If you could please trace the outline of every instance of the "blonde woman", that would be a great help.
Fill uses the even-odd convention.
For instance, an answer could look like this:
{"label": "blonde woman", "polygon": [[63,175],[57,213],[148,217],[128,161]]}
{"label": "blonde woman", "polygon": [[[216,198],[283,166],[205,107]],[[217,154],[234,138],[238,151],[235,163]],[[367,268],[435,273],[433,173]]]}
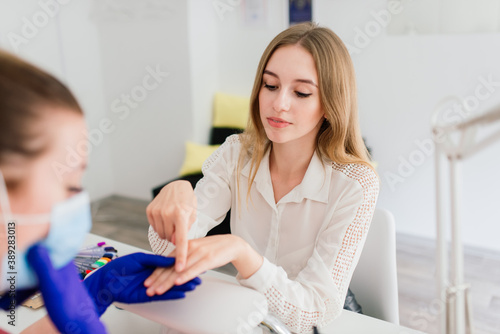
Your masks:
{"label": "blonde woman", "polygon": [[[324,326],[340,314],[351,277],[360,255],[373,214],[378,193],[379,181],[372,167],[360,133],[357,112],[355,73],[346,47],[331,30],[307,23],[290,27],[274,38],[262,55],[251,95],[250,116],[246,133],[231,136],[203,165],[204,176],[193,191],[189,183],[181,181],[169,183],[146,209],[150,225],[149,239],[154,252],[165,255],[172,254],[177,258],[175,268],[158,268],[145,282],[149,296],[161,293],[175,284],[181,284],[202,272],[231,262],[238,271],[237,280],[244,286],[257,290],[266,296],[270,311],[279,318],[294,332],[310,334],[313,326]],[[204,237],[209,230],[221,222],[230,208],[231,234]]]}

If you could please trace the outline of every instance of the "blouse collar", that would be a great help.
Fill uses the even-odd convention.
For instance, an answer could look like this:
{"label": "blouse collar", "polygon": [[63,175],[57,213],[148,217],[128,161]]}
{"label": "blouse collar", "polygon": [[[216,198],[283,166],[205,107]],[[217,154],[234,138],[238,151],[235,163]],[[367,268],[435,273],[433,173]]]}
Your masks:
{"label": "blouse collar", "polygon": [[[328,162],[322,160],[316,151],[315,151],[301,183],[284,196],[278,203],[286,203],[290,202],[299,203],[305,198],[320,202],[327,203],[331,179],[331,173],[328,172]],[[271,206],[275,206],[274,194],[270,175],[269,164],[270,149],[268,149],[263,157],[260,165],[254,180],[256,188]],[[249,159],[241,171],[242,175],[248,178],[250,174],[250,168],[251,162]]]}

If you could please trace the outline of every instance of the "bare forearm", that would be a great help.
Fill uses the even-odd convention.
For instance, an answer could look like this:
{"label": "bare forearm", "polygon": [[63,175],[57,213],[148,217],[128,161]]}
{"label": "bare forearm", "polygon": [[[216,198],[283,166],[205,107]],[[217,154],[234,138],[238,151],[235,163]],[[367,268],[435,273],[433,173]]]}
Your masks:
{"label": "bare forearm", "polygon": [[232,261],[233,264],[238,271],[240,275],[243,279],[246,279],[253,275],[261,266],[263,262],[263,257],[249,245],[246,241],[239,237],[234,236],[239,244],[239,250],[238,255],[236,259]]}

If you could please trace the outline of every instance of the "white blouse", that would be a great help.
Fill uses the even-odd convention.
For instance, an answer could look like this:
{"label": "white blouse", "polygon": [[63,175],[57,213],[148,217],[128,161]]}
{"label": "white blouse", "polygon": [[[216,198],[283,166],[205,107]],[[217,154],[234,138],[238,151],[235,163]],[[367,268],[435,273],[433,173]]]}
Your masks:
{"label": "white blouse", "polygon": [[[315,153],[312,158],[302,182],[275,204],[269,168],[269,149],[263,158],[250,191],[250,197],[247,203],[248,180],[250,173],[250,160],[246,161],[240,176],[240,197],[238,201],[236,168],[241,146],[238,135],[234,135],[227,138],[224,144],[207,159],[202,168],[204,176],[198,183],[195,190],[198,202],[198,218],[189,231],[189,238],[200,238],[223,220],[227,212],[231,209],[231,232],[247,241],[254,249],[264,257],[264,262],[258,271],[247,279],[237,278],[241,285],[257,290],[266,296],[270,312],[282,320],[295,333],[311,333],[313,326],[323,327],[339,315],[343,307],[349,283],[363,247],[375,207],[379,186],[378,178],[373,170],[362,164],[351,164],[345,165],[324,161]],[[150,226],[149,240],[154,253],[167,255],[176,247],[160,238]]]}

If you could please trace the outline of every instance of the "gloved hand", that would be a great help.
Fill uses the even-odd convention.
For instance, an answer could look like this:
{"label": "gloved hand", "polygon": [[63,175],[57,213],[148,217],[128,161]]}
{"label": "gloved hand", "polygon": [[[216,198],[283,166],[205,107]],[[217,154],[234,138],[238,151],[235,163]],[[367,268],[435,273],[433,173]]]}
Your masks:
{"label": "gloved hand", "polygon": [[63,333],[94,333],[99,334],[106,333],[106,329],[100,321],[93,302],[89,296],[85,287],[82,283],[76,268],[72,262],[59,269],[53,267],[46,248],[38,244],[33,246],[28,250],[27,257],[28,262],[34,270],[38,278],[39,284],[39,288],[42,294],[47,311],[52,321],[59,331]]}
{"label": "gloved hand", "polygon": [[84,281],[90,295],[94,300],[98,314],[102,315],[108,306],[113,302],[134,303],[141,303],[160,300],[179,299],[185,297],[185,292],[193,290],[201,283],[200,279],[196,278],[182,285],[173,287],[162,295],[156,295],[151,297],[146,294],[146,288],[143,283],[157,267],[169,267],[175,264],[175,258],[143,253],[136,253],[124,256],[113,260],[89,275]]}

